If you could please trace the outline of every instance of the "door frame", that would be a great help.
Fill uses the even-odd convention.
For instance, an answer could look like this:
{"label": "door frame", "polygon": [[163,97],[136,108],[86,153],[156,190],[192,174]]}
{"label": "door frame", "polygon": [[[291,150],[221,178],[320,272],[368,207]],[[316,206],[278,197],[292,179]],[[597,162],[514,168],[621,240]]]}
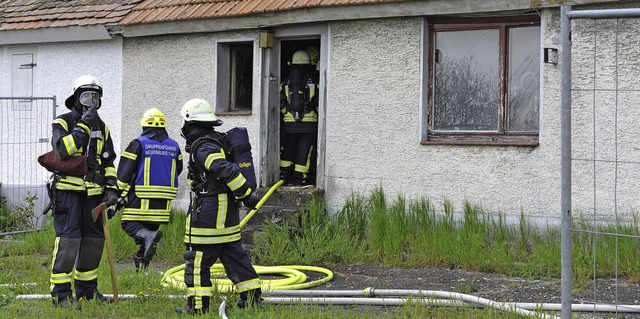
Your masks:
{"label": "door frame", "polygon": [[273,47],[263,50],[262,57],[261,95],[262,105],[261,109],[260,138],[261,151],[260,156],[260,186],[272,185],[280,179],[279,171],[280,147],[279,135],[280,115],[279,107],[280,99],[279,85],[282,80],[280,69],[281,52],[280,47],[282,41],[320,38],[319,81],[318,114],[318,128],[316,182],[316,188],[325,190],[326,144],[326,108],[327,86],[326,76],[328,67],[329,24],[310,24],[302,26],[288,26],[274,29],[274,38]]}

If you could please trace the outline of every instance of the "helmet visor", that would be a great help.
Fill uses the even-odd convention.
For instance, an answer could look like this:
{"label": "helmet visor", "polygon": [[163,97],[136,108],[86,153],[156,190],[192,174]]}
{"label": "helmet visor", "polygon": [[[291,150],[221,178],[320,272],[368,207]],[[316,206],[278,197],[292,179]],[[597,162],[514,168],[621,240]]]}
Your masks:
{"label": "helmet visor", "polygon": [[90,91],[85,91],[80,94],[79,99],[79,103],[83,106],[89,108],[93,108],[91,107],[99,108],[100,96],[98,92]]}

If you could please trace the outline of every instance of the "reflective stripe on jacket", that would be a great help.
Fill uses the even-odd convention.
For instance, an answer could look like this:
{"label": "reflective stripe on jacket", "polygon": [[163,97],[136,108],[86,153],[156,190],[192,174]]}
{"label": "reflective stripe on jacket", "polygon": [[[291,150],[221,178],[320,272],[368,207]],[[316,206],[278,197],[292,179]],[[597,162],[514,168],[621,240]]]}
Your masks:
{"label": "reflective stripe on jacket", "polygon": [[[53,136],[52,137],[52,145],[56,153],[64,159],[70,156],[87,156],[89,162],[93,162],[97,167],[101,167],[100,174],[104,185],[108,188],[116,189],[116,171],[113,163],[116,156],[110,136],[110,131],[107,125],[103,122],[99,130],[91,130],[83,123],[78,122],[74,117],[73,112],[60,114],[52,123]],[[103,190],[103,186],[93,182],[85,180],[85,176],[70,176],[62,175],[56,185],[56,189],[61,190],[87,192],[88,197],[102,194]],[[85,151],[89,145],[89,152]]]}
{"label": "reflective stripe on jacket", "polygon": [[145,136],[142,136],[136,139],[141,142],[142,151],[136,179],[134,191],[137,197],[145,199],[164,199],[173,200],[176,196],[178,189],[177,160],[180,155],[180,150],[178,144],[173,139],[168,138],[163,141],[151,139]]}

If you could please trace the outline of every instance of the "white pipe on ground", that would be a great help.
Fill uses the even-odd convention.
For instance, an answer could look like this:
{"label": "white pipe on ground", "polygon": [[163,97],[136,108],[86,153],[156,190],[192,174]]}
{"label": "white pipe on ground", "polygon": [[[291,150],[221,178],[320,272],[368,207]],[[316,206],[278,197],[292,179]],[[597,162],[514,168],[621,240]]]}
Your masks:
{"label": "white pipe on ground", "polygon": [[[308,303],[331,305],[387,305],[391,306],[404,305],[409,302],[427,305],[448,306],[487,306],[492,307],[500,304],[503,310],[513,312],[515,308],[524,311],[532,310],[539,311],[561,311],[561,303],[541,303],[497,302],[474,296],[442,291],[416,290],[396,290],[368,288],[364,290],[279,290],[265,291],[264,304],[283,304]],[[571,304],[571,310],[575,312],[635,313],[640,313],[640,305],[579,304]],[[52,297],[48,294],[15,295],[16,299],[48,299]],[[130,294],[119,294],[118,298],[129,299],[144,297],[144,295]],[[185,295],[162,295],[162,297],[173,299],[186,299]],[[219,314],[224,312],[223,306],[227,302],[223,302],[220,307]],[[304,296],[319,296],[323,298],[300,298]],[[439,298],[446,297],[446,299],[425,298],[427,297],[435,297]],[[272,296],[295,296],[293,297],[270,297]],[[534,315],[539,315],[532,312],[528,312]],[[110,293],[105,296],[112,296]],[[333,296],[327,299],[326,296]]]}
{"label": "white pipe on ground", "polygon": [[9,288],[21,286],[22,287],[32,286],[36,286],[38,284],[34,282],[30,283],[14,284],[0,284],[0,288]]}

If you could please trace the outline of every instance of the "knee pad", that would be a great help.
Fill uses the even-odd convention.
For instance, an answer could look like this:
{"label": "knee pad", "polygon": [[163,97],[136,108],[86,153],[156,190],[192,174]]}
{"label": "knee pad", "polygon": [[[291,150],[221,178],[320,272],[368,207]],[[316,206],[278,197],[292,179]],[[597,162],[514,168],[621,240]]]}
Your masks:
{"label": "knee pad", "polygon": [[90,237],[83,237],[81,240],[78,257],[76,268],[82,271],[98,268],[101,258],[103,252],[105,239],[104,238]]}
{"label": "knee pad", "polygon": [[57,273],[68,273],[72,271],[75,263],[78,252],[80,246],[81,240],[80,238],[70,238],[60,237],[57,244],[57,251],[54,258],[53,266],[52,270]]}

